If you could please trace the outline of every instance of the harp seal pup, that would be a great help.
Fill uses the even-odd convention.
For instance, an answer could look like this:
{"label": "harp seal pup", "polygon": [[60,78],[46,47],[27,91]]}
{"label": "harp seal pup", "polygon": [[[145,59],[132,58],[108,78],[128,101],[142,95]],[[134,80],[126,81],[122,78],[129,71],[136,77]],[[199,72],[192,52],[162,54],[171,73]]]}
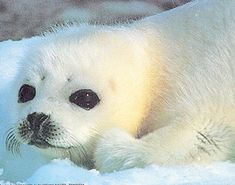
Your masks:
{"label": "harp seal pup", "polygon": [[235,134],[235,23],[235,0],[217,1],[204,0],[193,2],[164,13],[138,21],[133,24],[122,26],[102,26],[84,25],[59,28],[53,33],[48,33],[34,45],[25,58],[23,64],[16,81],[15,100],[15,105],[18,111],[16,125],[8,135],[7,144],[9,150],[17,151],[21,142],[30,145],[51,158],[69,158],[77,164],[90,168],[95,168],[103,172],[108,172],[135,167],[143,167],[150,164],[168,165],[189,164],[207,164],[215,161],[234,160]]}

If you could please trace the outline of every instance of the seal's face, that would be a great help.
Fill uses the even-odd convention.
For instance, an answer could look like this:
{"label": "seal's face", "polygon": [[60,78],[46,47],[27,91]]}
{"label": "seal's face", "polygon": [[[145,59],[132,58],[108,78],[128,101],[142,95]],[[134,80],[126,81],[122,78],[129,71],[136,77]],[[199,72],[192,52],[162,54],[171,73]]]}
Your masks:
{"label": "seal's face", "polygon": [[146,70],[142,63],[141,53],[134,47],[128,39],[123,39],[124,35],[120,35],[121,39],[113,37],[111,33],[98,32],[88,34],[87,28],[83,31],[76,31],[76,33],[66,33],[70,31],[63,31],[54,35],[50,35],[43,39],[30,53],[25,59],[17,80],[15,101],[18,113],[15,128],[10,133],[7,138],[9,150],[17,149],[18,143],[24,143],[35,147],[53,158],[58,157],[68,157],[75,162],[84,164],[91,160],[91,155],[98,137],[106,130],[115,127],[121,128],[134,135],[137,131],[139,125],[145,114],[148,99],[150,94],[145,94],[149,84],[144,82],[146,77]]}

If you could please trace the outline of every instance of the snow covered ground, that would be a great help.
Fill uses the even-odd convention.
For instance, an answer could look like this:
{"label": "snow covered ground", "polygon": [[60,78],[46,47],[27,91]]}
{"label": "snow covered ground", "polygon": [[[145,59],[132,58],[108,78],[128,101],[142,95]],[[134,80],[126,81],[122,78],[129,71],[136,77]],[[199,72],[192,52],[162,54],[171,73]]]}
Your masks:
{"label": "snow covered ground", "polygon": [[216,163],[209,166],[202,167],[200,166],[190,166],[160,167],[155,165],[149,166],[143,169],[133,169],[107,174],[101,174],[95,170],[91,170],[89,171],[76,166],[67,160],[54,160],[49,162],[33,150],[26,146],[23,147],[21,156],[14,156],[10,153],[6,151],[4,141],[6,131],[14,124],[10,116],[13,112],[10,101],[10,96],[12,95],[11,84],[15,74],[21,58],[27,50],[30,50],[31,43],[39,38],[34,38],[21,41],[10,41],[0,42],[0,175],[0,184],[4,184],[7,182],[25,182],[28,184],[68,183],[94,185],[135,185],[179,185],[205,184],[214,185],[235,185],[235,164],[227,162],[221,163]]}

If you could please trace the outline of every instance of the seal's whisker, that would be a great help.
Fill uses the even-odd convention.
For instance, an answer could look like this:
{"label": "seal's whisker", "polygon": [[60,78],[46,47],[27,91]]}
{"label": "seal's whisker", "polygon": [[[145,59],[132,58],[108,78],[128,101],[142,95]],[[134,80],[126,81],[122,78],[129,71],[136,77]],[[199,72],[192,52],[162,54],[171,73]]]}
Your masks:
{"label": "seal's whisker", "polygon": [[19,154],[20,152],[20,142],[16,139],[15,134],[15,130],[14,128],[10,128],[7,132],[7,134],[5,142],[6,149],[12,153],[13,154]]}
{"label": "seal's whisker", "polygon": [[10,142],[13,137],[14,139],[14,130],[11,129],[8,133],[6,137],[5,144],[7,148],[9,148]]}
{"label": "seal's whisker", "polygon": [[102,137],[102,135],[95,127],[91,127],[91,131],[95,133],[95,135],[92,135],[93,137],[96,136]]}
{"label": "seal's whisker", "polygon": [[10,132],[6,138],[6,143],[14,137],[14,133],[11,132],[11,134]]}
{"label": "seal's whisker", "polygon": [[[74,146],[67,149],[66,150],[68,153],[68,155],[71,159],[71,156],[78,155],[79,158],[81,159],[85,159],[85,162],[90,165],[88,166],[93,166],[92,162],[90,161],[89,157],[85,148],[77,139],[77,138],[72,135],[68,130],[64,129],[64,134],[70,137],[66,139],[67,140],[63,139],[64,143],[68,144],[72,146]],[[74,153],[76,154],[73,154]]]}
{"label": "seal's whisker", "polygon": [[15,153],[20,154],[20,144],[16,139],[14,145],[15,145],[14,150],[15,148]]}
{"label": "seal's whisker", "polygon": [[15,128],[13,127],[9,128],[5,133],[5,135],[9,135],[9,133],[14,132]]}
{"label": "seal's whisker", "polygon": [[[94,166],[93,165],[93,164],[91,160],[88,155],[87,151],[83,144],[81,144],[74,136],[73,137],[71,133],[70,135],[70,139],[73,139],[71,140],[75,142],[76,143],[71,143],[72,145],[77,146],[79,147],[73,147],[72,149],[73,153],[75,150],[79,150],[78,155],[79,153],[79,158],[81,158],[81,157],[85,159],[85,163],[90,167]],[[81,152],[82,156],[80,154]],[[75,156],[77,153],[76,151],[76,153]]]}
{"label": "seal's whisker", "polygon": [[10,128],[5,134],[6,134],[6,140],[10,138],[8,137],[12,137],[10,136],[14,135],[15,128],[14,130],[14,128]]}
{"label": "seal's whisker", "polygon": [[13,152],[11,153],[15,154],[19,154],[19,142],[16,141],[18,140],[13,140],[12,145],[12,150]]}
{"label": "seal's whisker", "polygon": [[15,138],[16,137],[11,138],[9,141],[8,150],[12,152],[13,154],[17,153],[17,149],[16,146],[17,148],[17,143],[18,143]]}
{"label": "seal's whisker", "polygon": [[13,138],[9,140],[9,146],[10,152],[11,150],[13,154],[14,152],[14,147],[15,139]]}

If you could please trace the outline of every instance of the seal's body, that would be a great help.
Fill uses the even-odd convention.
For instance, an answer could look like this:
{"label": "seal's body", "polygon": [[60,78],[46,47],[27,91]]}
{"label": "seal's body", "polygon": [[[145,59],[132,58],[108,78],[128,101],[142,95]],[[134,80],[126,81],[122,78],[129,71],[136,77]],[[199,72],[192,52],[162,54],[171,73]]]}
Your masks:
{"label": "seal's body", "polygon": [[32,145],[49,156],[55,157],[68,157],[74,162],[91,168],[95,167],[101,171],[106,172],[134,167],[141,167],[154,163],[164,165],[198,163],[208,163],[214,161],[230,160],[234,159],[235,133],[235,15],[233,8],[235,4],[234,0],[220,1],[209,1],[194,2],[159,15],[147,18],[130,25],[122,26],[101,26],[83,25],[60,28],[54,33],[49,33],[39,42],[35,46],[26,58],[16,84],[18,104],[18,124],[9,135],[7,143],[18,143],[19,141]]}

